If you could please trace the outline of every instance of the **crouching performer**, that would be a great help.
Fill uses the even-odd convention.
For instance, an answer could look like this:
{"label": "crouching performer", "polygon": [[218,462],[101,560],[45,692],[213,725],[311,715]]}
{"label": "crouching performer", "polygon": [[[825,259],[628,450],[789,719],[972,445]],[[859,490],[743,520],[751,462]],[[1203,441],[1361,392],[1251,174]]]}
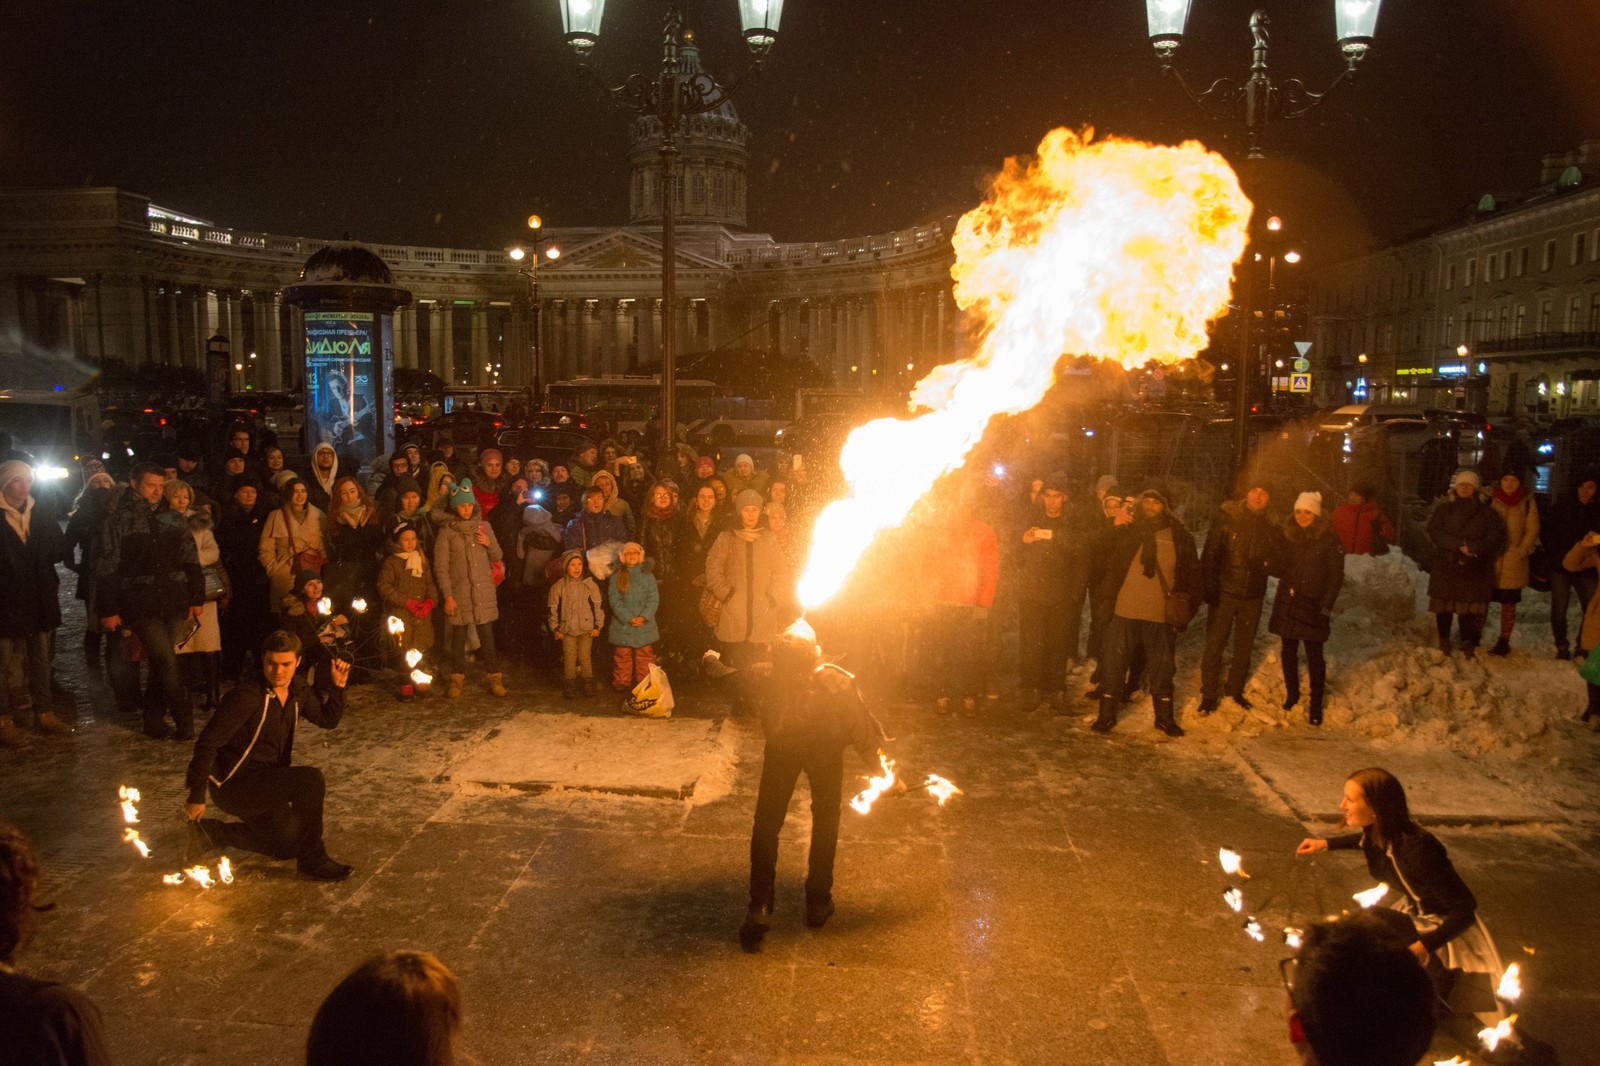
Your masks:
{"label": "crouching performer", "polygon": [[754,664],[742,674],[759,709],[766,740],[751,843],[750,903],[739,937],[745,951],[755,951],[772,923],[779,836],[800,773],[805,773],[811,794],[812,830],[806,883],[805,924],[819,929],[835,911],[831,893],[843,795],[843,758],[846,747],[853,747],[874,774],[880,770],[877,756],[884,731],[867,709],[851,673],[821,661],[820,651],[804,623],[795,623],[771,647],[771,662]]}
{"label": "crouching performer", "polygon": [[[229,692],[200,734],[187,773],[189,793],[186,811],[192,827],[189,861],[200,861],[204,852],[234,847],[281,859],[295,858],[301,879],[339,882],[349,877],[353,867],[330,859],[323,842],[324,775],[318,768],[291,765],[296,726],[302,717],[327,730],[337,727],[344,712],[344,689],[350,673],[350,662],[334,657],[329,668],[331,686],[319,691],[295,676],[303,652],[298,636],[280,629],[267,636],[263,646],[261,679],[242,682]],[[235,823],[205,817],[207,788],[219,808],[242,819]]]}

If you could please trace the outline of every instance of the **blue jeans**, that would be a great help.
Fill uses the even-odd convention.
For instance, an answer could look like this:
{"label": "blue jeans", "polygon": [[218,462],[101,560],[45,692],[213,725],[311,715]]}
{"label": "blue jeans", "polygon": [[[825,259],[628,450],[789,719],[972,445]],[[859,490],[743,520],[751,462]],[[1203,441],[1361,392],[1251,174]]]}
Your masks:
{"label": "blue jeans", "polygon": [[171,618],[159,617],[128,620],[127,624],[143,646],[145,660],[151,672],[151,686],[159,696],[159,701],[144,705],[144,729],[148,735],[157,736],[164,733],[164,718],[169,712],[180,735],[193,731],[193,714],[188,691],[177,661],[175,644],[180,631],[187,621],[186,615]]}
{"label": "blue jeans", "polygon": [[49,712],[52,708],[50,678],[50,633],[43,631],[25,636],[0,638],[0,676],[3,676],[10,713],[18,726],[28,725],[32,716]]}

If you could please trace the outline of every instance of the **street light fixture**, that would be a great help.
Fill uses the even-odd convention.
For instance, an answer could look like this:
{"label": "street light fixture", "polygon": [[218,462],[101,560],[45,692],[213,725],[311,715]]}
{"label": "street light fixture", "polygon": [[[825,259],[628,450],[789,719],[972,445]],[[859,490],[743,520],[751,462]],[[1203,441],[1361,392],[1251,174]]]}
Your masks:
{"label": "street light fixture", "polygon": [[677,427],[676,403],[675,238],[679,122],[686,116],[706,113],[722,106],[748,74],[759,72],[778,35],[784,0],[738,0],[743,36],[753,59],[744,74],[724,85],[703,71],[685,74],[679,67],[679,50],[684,42],[684,0],[667,0],[663,10],[660,65],[653,76],[635,72],[618,86],[605,85],[588,65],[599,36],[605,0],[558,0],[565,38],[573,50],[582,73],[600,83],[610,101],[625,111],[657,118],[662,128],[662,300],[661,361],[663,456],[676,447]]}
{"label": "street light fixture", "polygon": [[[1354,79],[1357,66],[1372,47],[1381,0],[1334,0],[1335,39],[1345,61],[1345,69],[1321,92],[1311,92],[1300,79],[1274,79],[1269,68],[1269,22],[1266,10],[1256,9],[1248,21],[1253,39],[1251,67],[1244,82],[1221,78],[1199,93],[1190,88],[1174,65],[1174,57],[1183,39],[1192,0],[1146,0],[1148,36],[1165,75],[1175,80],[1193,102],[1212,117],[1243,121],[1249,143],[1245,163],[1240,169],[1241,184],[1247,196],[1256,196],[1253,164],[1264,157],[1263,143],[1270,122],[1300,118],[1320,105],[1337,86]],[[1250,367],[1249,313],[1244,315],[1240,329],[1240,386],[1236,406],[1234,452],[1235,469],[1242,472],[1247,459]],[[1266,220],[1267,229],[1276,233],[1282,224],[1275,216]],[[1247,289],[1245,271],[1241,269],[1240,287]]]}
{"label": "street light fixture", "polygon": [[[528,279],[531,320],[531,357],[535,400],[542,405],[544,401],[541,359],[540,306],[538,272],[541,256],[540,246],[544,239],[542,218],[537,214],[530,214],[527,220],[527,227],[532,231],[531,251],[519,246],[512,247],[507,253],[512,262],[520,264],[527,259],[528,266],[518,268],[518,274]],[[558,247],[552,245],[542,250],[542,258],[553,262],[559,258],[561,253]]]}

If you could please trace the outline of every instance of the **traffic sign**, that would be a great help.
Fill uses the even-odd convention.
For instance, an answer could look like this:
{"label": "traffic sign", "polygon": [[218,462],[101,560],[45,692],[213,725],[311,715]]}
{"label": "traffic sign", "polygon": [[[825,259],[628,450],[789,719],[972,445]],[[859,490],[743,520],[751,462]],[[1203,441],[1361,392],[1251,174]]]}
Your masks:
{"label": "traffic sign", "polygon": [[1312,346],[1312,342],[1308,341],[1294,341],[1294,346],[1301,357],[1306,356]]}
{"label": "traffic sign", "polygon": [[1304,358],[1297,358],[1293,360],[1293,369],[1297,372],[1310,371],[1310,361]]}
{"label": "traffic sign", "polygon": [[1290,378],[1290,393],[1309,393],[1311,390],[1311,373],[1293,373]]}

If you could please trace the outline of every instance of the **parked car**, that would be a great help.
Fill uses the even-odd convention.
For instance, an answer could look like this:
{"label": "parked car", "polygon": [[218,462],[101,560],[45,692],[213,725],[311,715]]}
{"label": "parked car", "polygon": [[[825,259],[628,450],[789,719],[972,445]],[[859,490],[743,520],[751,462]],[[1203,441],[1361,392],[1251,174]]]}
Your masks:
{"label": "parked car", "polygon": [[570,429],[538,427],[522,427],[504,430],[499,434],[496,443],[502,450],[522,459],[537,457],[548,463],[569,462],[574,454],[585,447],[593,446],[595,442],[586,433]]}
{"label": "parked car", "polygon": [[457,410],[411,428],[410,435],[421,436],[431,448],[440,435],[448,434],[458,449],[479,449],[495,443],[506,422],[504,416],[496,413],[476,410]]}

